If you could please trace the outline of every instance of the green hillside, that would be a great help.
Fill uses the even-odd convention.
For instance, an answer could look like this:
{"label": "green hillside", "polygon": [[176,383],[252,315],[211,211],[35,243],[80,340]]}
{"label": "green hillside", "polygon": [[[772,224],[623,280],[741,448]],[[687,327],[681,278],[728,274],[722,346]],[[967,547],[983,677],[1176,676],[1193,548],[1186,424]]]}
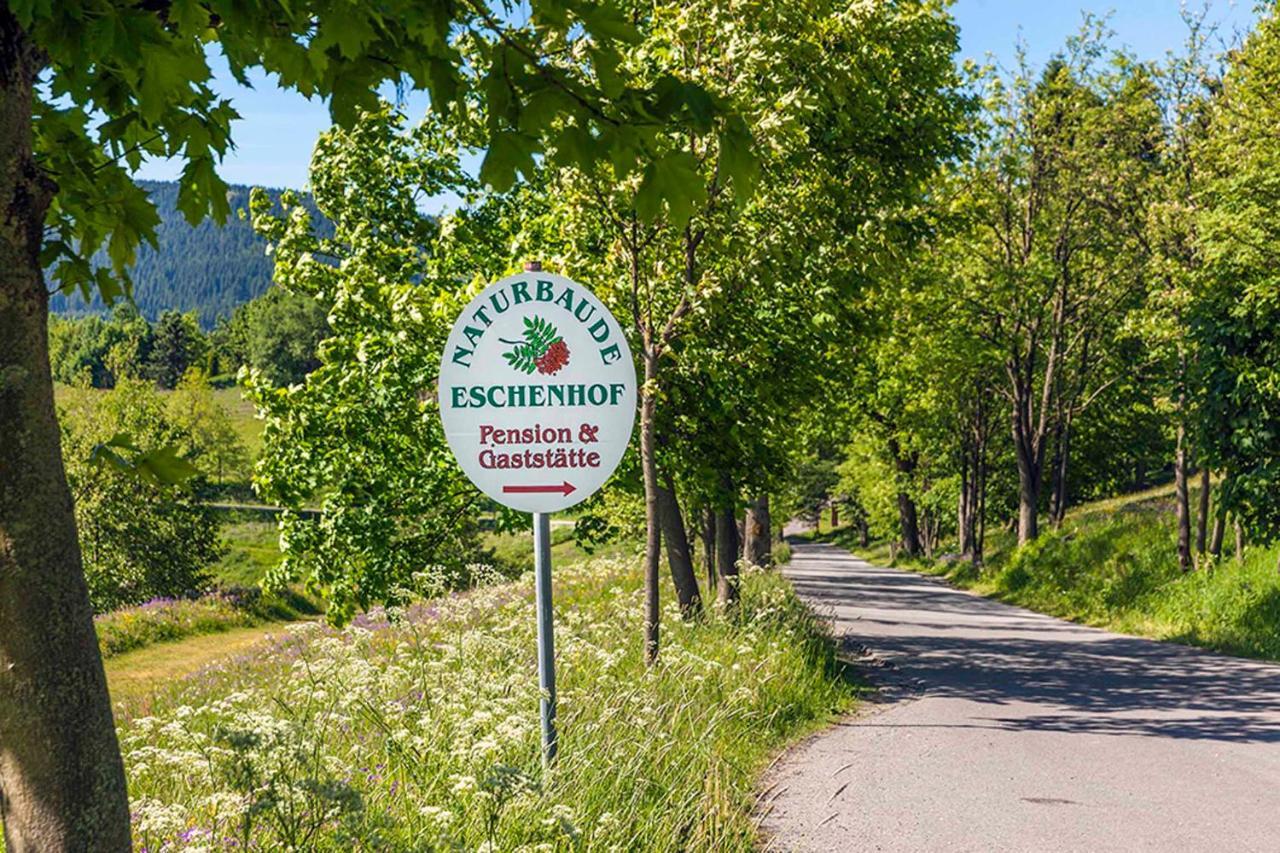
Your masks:
{"label": "green hillside", "polygon": [[[261,294],[271,282],[271,268],[263,240],[255,235],[247,220],[240,219],[239,212],[247,207],[250,187],[231,185],[229,195],[232,216],[221,227],[208,219],[193,228],[176,209],[177,183],[146,181],[142,183],[156,204],[161,222],[157,232],[158,250],[144,245],[131,271],[135,299],[142,314],[153,322],[164,310],[196,311],[202,327],[211,328],[219,316],[228,316],[235,307]],[[50,302],[51,311],[62,314],[102,313],[105,309],[99,297],[87,304],[78,293],[69,295],[55,294]],[[282,191],[272,189],[267,192],[277,199]]]}

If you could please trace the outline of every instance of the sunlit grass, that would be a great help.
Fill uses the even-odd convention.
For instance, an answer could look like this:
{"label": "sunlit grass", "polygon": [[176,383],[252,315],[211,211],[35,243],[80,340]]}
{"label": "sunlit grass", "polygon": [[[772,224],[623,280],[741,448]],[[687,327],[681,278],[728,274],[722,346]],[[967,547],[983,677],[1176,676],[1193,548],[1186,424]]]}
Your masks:
{"label": "sunlit grass", "polygon": [[783,743],[851,706],[855,690],[843,679],[830,638],[778,574],[757,572],[745,577],[740,611],[686,624],[670,606],[664,612],[662,662],[648,669],[641,659],[642,592],[636,559],[632,557],[593,560],[556,569],[561,758],[545,778],[540,766],[532,586],[529,579],[413,607],[398,626],[372,617],[344,633],[311,626],[259,651],[165,689],[151,699],[151,717],[121,720],[121,733],[130,780],[137,843],[153,850],[175,841],[248,844],[256,849],[365,850],[491,849],[750,850],[756,842],[752,811],[757,773]]}

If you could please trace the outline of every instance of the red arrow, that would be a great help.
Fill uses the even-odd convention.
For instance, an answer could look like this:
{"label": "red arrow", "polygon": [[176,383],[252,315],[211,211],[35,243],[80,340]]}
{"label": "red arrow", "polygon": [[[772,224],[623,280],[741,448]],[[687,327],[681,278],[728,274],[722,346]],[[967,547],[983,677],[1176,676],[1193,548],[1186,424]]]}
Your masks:
{"label": "red arrow", "polygon": [[503,485],[503,493],[527,494],[558,493],[566,496],[575,491],[575,487],[566,481],[558,485]]}

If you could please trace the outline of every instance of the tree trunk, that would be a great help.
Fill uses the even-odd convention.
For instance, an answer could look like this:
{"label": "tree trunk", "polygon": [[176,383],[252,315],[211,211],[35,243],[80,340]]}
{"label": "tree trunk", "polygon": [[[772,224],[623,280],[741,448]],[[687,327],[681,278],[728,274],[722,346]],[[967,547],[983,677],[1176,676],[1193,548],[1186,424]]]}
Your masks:
{"label": "tree trunk", "polygon": [[32,95],[40,58],[6,7],[0,7],[0,672],[0,814],[8,853],[58,853],[62,851],[126,851],[130,849],[129,810],[124,776],[78,543],[72,501],[64,473],[47,348],[47,292],[39,259],[45,213],[55,188],[41,172],[32,157]]}
{"label": "tree trunk", "polygon": [[898,507],[903,549],[910,556],[915,557],[920,555],[922,549],[920,537],[918,516],[916,507],[905,487],[905,483],[916,468],[914,459],[904,456],[901,452],[901,447],[896,439],[890,438],[889,443],[890,456],[894,459],[898,480],[897,503]]}
{"label": "tree trunk", "polygon": [[921,525],[921,543],[923,552],[926,558],[931,560],[934,556],[934,550],[936,538],[937,523],[927,509],[920,513]]}
{"label": "tree trunk", "polygon": [[1205,554],[1207,546],[1207,539],[1208,517],[1210,509],[1210,473],[1208,467],[1202,467],[1200,474],[1200,492],[1199,496],[1196,543],[1197,553]]}
{"label": "tree trunk", "polygon": [[729,507],[720,509],[716,513],[717,563],[718,585],[718,600],[722,605],[729,606],[738,601],[738,576],[737,561],[739,553],[738,530],[734,510]]}
{"label": "tree trunk", "polygon": [[657,356],[647,342],[643,352],[645,379],[641,392],[641,458],[646,510],[646,542],[644,568],[645,598],[644,655],[647,664],[651,665],[657,661],[660,635],[659,571],[660,549],[660,530],[658,500],[658,485],[655,452],[655,407],[654,388],[656,384]]}
{"label": "tree trunk", "polygon": [[772,540],[768,495],[763,495],[756,498],[747,511],[745,527],[745,540],[744,549],[745,559],[753,565],[766,566],[771,563]]}
{"label": "tree trunk", "polygon": [[1012,421],[1015,460],[1017,467],[1019,487],[1019,512],[1017,520],[1017,540],[1019,547],[1038,537],[1038,506],[1041,492],[1043,468],[1043,444],[1037,445],[1029,424],[1023,422],[1030,416],[1021,413],[1019,407],[1015,405]]}
{"label": "tree trunk", "polygon": [[1215,517],[1214,524],[1209,546],[1209,553],[1215,559],[1219,558],[1221,555],[1225,531],[1225,513],[1219,511]]}
{"label": "tree trunk", "polygon": [[976,567],[980,567],[984,560],[985,534],[985,508],[987,481],[987,470],[986,441],[984,437],[979,443],[975,451],[975,469],[976,473],[974,489],[973,536],[974,546],[971,555],[971,563]]}
{"label": "tree trunk", "polygon": [[1060,528],[1065,518],[1065,514],[1068,504],[1068,478],[1070,455],[1070,444],[1072,428],[1072,419],[1069,413],[1060,428],[1054,462],[1051,518],[1055,528]]}
{"label": "tree trunk", "polygon": [[1185,431],[1185,427],[1180,421],[1178,426],[1174,460],[1177,531],[1177,545],[1179,565],[1182,571],[1189,571],[1191,567],[1191,545],[1190,512],[1188,496]]}
{"label": "tree trunk", "polygon": [[917,511],[914,503],[908,494],[904,491],[898,491],[897,498],[903,550],[910,556],[917,556],[921,553],[922,547],[920,537]]}
{"label": "tree trunk", "polygon": [[681,613],[687,619],[697,616],[701,610],[701,599],[695,571],[693,566],[687,534],[680,508],[674,492],[674,485],[669,475],[664,484],[657,487],[657,500],[662,537],[665,544],[668,561]]}
{"label": "tree trunk", "polygon": [[969,466],[970,456],[967,445],[962,455],[961,466],[961,477],[957,508],[957,552],[963,555],[969,553],[971,547],[969,522],[971,510],[969,505],[970,493],[970,471]]}
{"label": "tree trunk", "polygon": [[1054,450],[1050,463],[1050,473],[1051,477],[1049,503],[1049,521],[1056,530],[1060,525],[1061,503],[1063,499],[1063,482],[1061,477],[1063,454],[1064,425],[1060,422],[1055,430],[1054,439]]}
{"label": "tree trunk", "polygon": [[839,525],[839,514],[837,505],[834,500],[830,503],[831,523],[831,527],[834,531]]}
{"label": "tree trunk", "polygon": [[1033,470],[1019,457],[1018,461],[1019,485],[1019,512],[1017,523],[1018,544],[1023,545],[1038,537],[1038,527],[1037,508],[1040,490],[1038,473]]}
{"label": "tree trunk", "polygon": [[704,567],[707,577],[707,586],[708,594],[718,586],[718,581],[715,561],[716,535],[716,519],[714,511],[709,505],[702,510],[702,526],[701,533]]}
{"label": "tree trunk", "polygon": [[987,479],[987,459],[986,448],[989,436],[987,410],[983,400],[983,389],[980,384],[976,389],[971,432],[969,469],[970,473],[970,495],[967,502],[968,515],[967,522],[971,564],[976,568],[982,565],[984,552],[986,483]]}

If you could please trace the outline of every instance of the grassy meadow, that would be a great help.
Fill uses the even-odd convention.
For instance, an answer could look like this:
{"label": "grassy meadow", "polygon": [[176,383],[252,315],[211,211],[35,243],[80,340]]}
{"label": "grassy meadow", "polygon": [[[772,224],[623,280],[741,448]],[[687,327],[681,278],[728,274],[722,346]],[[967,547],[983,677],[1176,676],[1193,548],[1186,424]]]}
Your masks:
{"label": "grassy meadow", "polygon": [[120,704],[119,727],[134,805],[136,843],[147,850],[235,846],[241,849],[339,850],[514,849],[581,850],[750,850],[757,841],[752,814],[757,773],[782,744],[851,707],[856,691],[843,677],[830,637],[778,574],[757,571],[744,578],[741,609],[686,624],[671,604],[664,613],[664,648],[659,666],[643,665],[638,627],[644,602],[635,553],[589,559],[556,567],[561,757],[545,778],[540,769],[534,611],[530,578],[416,605],[399,614],[369,614],[342,632],[303,622],[264,645],[150,693],[144,704]]}

